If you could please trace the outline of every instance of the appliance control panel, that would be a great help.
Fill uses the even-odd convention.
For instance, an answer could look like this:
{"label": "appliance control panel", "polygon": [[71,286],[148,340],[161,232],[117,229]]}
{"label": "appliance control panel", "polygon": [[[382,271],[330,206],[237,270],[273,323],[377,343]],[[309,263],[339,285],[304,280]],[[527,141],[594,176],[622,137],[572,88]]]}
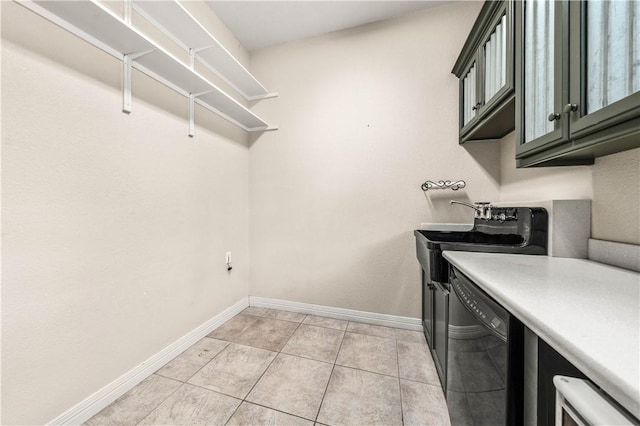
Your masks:
{"label": "appliance control panel", "polygon": [[454,268],[451,268],[449,279],[453,290],[466,308],[489,328],[495,331],[501,338],[506,339],[507,325],[503,320],[489,304],[486,296],[476,289],[474,285],[469,282],[463,277],[459,276]]}
{"label": "appliance control panel", "polygon": [[472,291],[467,288],[464,284],[456,280],[453,284],[455,287],[456,292],[459,296],[460,300],[463,301],[466,306],[480,317],[485,320],[487,319],[487,314],[484,312],[490,312],[490,309],[484,304],[480,301],[476,300]]}

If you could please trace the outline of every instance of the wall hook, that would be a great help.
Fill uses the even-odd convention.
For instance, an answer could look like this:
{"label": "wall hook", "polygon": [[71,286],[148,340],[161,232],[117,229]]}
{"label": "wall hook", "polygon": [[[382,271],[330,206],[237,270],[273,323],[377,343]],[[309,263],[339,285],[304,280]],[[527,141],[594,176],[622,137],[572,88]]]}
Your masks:
{"label": "wall hook", "polygon": [[431,189],[448,189],[457,190],[466,187],[466,181],[460,180],[453,182],[449,180],[444,181],[442,180],[435,182],[428,180],[421,185],[421,189],[426,192]]}

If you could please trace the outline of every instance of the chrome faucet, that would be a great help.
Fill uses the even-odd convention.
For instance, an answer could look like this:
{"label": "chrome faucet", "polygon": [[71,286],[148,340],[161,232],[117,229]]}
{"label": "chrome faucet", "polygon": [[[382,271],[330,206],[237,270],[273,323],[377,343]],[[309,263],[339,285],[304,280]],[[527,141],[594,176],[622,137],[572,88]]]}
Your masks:
{"label": "chrome faucet", "polygon": [[475,211],[474,217],[480,219],[489,220],[492,218],[491,211],[492,205],[488,202],[478,202],[474,204],[469,203],[455,200],[451,200],[450,203],[451,205],[458,204],[471,208]]}

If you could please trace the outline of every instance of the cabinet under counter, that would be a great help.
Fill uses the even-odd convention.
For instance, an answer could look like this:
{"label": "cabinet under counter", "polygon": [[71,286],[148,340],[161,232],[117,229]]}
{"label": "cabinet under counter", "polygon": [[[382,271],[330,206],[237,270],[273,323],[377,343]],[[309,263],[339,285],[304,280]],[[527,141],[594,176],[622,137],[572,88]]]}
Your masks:
{"label": "cabinet under counter", "polygon": [[444,251],[445,258],[521,321],[529,329],[543,340],[634,416],[640,418],[640,309],[640,274],[635,272],[583,259],[491,253],[479,253]]}

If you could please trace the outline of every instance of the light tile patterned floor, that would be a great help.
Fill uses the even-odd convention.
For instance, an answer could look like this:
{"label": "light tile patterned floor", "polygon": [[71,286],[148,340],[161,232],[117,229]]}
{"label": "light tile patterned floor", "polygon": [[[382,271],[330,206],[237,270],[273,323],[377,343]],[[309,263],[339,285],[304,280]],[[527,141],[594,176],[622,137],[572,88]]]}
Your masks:
{"label": "light tile patterned floor", "polygon": [[449,417],[436,371],[423,335],[418,332],[262,308],[250,307],[227,322],[152,375],[88,421],[87,425],[178,425],[185,424],[238,425],[449,425]]}

